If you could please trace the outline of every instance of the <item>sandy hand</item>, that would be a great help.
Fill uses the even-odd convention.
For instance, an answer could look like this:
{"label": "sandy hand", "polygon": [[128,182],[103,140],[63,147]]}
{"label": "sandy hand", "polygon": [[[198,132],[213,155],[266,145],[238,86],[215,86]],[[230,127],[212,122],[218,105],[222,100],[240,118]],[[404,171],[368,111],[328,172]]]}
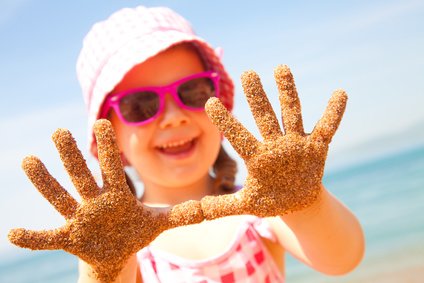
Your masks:
{"label": "sandy hand", "polygon": [[163,231],[173,227],[201,222],[203,218],[199,202],[191,201],[166,209],[156,209],[142,205],[132,194],[127,184],[115,138],[110,122],[106,120],[100,120],[96,122],[94,131],[97,139],[100,166],[103,178],[103,187],[99,188],[87,166],[83,157],[69,131],[62,129],[57,130],[52,137],[60,154],[63,163],[82,199],[80,204],[51,176],[43,164],[38,158],[31,156],[24,159],[22,166],[30,180],[40,192],[66,219],[66,224],[58,229],[43,231],[35,231],[23,229],[12,229],[9,234],[9,240],[16,245],[21,247],[38,250],[42,249],[62,249],[79,257],[93,267],[96,277],[103,282],[112,282],[117,276],[129,257],[148,244]]}
{"label": "sandy hand", "polygon": [[202,207],[205,218],[210,219],[235,214],[254,214],[262,217],[282,215],[305,208],[312,204],[320,194],[322,177],[329,144],[338,127],[343,115],[347,100],[347,94],[342,90],[335,90],[322,117],[316,125],[311,134],[305,134],[302,120],[300,103],[291,71],[287,66],[281,65],[276,68],[274,73],[279,92],[279,96],[282,112],[282,120],[285,132],[283,133],[269,101],[263,89],[258,75],[252,71],[246,72],[242,75],[242,84],[253,115],[263,138],[261,143],[237,120],[225,109],[218,99],[210,99],[205,109],[215,125],[222,131],[234,148],[244,160],[248,171],[248,175],[243,189],[234,194],[215,197],[205,197],[202,201]]}

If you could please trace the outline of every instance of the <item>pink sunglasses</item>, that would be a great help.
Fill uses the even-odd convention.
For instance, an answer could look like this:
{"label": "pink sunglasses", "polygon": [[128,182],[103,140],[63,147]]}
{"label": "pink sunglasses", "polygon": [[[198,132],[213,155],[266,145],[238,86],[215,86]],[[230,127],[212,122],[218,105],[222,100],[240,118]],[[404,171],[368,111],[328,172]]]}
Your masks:
{"label": "pink sunglasses", "polygon": [[189,76],[174,82],[166,86],[152,87],[142,87],[128,90],[109,96],[106,100],[99,118],[106,118],[111,108],[114,109],[121,121],[128,125],[137,126],[146,124],[154,120],[161,114],[164,109],[165,103],[165,96],[168,92],[173,97],[179,107],[183,109],[194,111],[200,111],[204,110],[206,101],[211,97],[219,97],[219,77],[218,73],[212,71],[208,71]]}

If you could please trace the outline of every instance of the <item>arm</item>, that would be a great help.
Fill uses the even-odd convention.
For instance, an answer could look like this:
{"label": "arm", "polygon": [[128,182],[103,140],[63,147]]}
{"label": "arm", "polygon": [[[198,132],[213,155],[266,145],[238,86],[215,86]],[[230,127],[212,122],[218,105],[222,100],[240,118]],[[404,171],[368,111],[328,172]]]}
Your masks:
{"label": "arm", "polygon": [[356,266],[362,257],[364,249],[364,239],[361,227],[353,214],[323,187],[322,180],[329,145],[341,121],[347,101],[347,94],[342,90],[335,90],[323,115],[310,134],[304,132],[300,102],[292,74],[287,66],[278,66],[274,73],[279,92],[284,132],[280,127],[279,123],[262,87],[259,77],[253,72],[246,72],[242,77],[243,88],[263,140],[259,141],[215,99],[210,99],[206,106],[206,111],[213,122],[224,134],[245,162],[248,173],[243,189],[233,195],[203,198],[202,205],[204,216],[208,219],[234,214],[252,214],[262,217],[278,216],[271,221],[282,245],[297,258],[319,271],[330,274],[339,274],[347,272]]}
{"label": "arm", "polygon": [[67,192],[47,170],[42,161],[33,156],[25,158],[22,166],[31,181],[40,192],[66,219],[65,225],[56,229],[39,231],[29,230],[20,228],[11,230],[8,236],[10,241],[18,246],[35,250],[45,250],[62,249],[77,256],[90,265],[90,272],[84,274],[94,274],[99,282],[106,283],[115,282],[116,277],[121,273],[122,268],[127,267],[128,260],[138,251],[149,244],[164,230],[182,225],[197,223],[203,220],[199,201],[189,201],[172,207],[162,208],[156,208],[145,206],[134,197],[128,187],[111,123],[106,120],[100,120],[95,123],[94,131],[96,136],[99,152],[99,163],[103,178],[103,184],[102,189],[98,186],[74,140],[70,132],[63,129],[58,130],[52,136],[64,165],[82,199],[79,203]]}
{"label": "arm", "polygon": [[270,218],[270,221],[273,228],[281,245],[296,258],[320,272],[331,275],[337,275],[346,273],[350,271],[358,265],[362,258],[364,253],[364,236],[361,226],[355,216],[336,198],[322,186],[322,191],[317,201],[307,208],[281,217]]}

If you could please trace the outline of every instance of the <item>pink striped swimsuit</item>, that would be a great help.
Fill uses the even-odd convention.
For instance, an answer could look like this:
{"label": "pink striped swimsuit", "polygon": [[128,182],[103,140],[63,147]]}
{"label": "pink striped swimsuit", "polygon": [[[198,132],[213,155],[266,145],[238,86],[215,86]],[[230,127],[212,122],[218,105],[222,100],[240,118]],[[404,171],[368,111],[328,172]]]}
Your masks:
{"label": "pink striped swimsuit", "polygon": [[236,282],[267,283],[284,282],[284,278],[276,266],[272,257],[262,242],[261,237],[276,241],[275,236],[266,222],[259,218],[254,216],[246,216],[241,224],[236,237],[227,250],[221,254],[217,256],[203,260],[195,260],[185,259],[159,250],[155,250],[148,246],[139,251],[137,255],[143,280],[146,283],[166,282],[179,283],[229,283]]}

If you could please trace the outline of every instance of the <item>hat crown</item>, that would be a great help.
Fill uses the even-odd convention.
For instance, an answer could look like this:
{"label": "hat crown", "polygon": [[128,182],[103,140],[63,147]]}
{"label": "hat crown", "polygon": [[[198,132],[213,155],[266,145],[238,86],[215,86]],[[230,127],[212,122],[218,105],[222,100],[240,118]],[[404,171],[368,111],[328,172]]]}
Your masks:
{"label": "hat crown", "polygon": [[85,38],[84,43],[92,39],[96,40],[98,38],[114,38],[122,40],[126,40],[152,33],[156,31],[176,30],[193,35],[193,31],[189,22],[168,8],[162,7],[148,8],[140,6],[133,9],[129,8],[125,8],[118,11],[113,14],[107,19],[95,24]]}
{"label": "hat crown", "polygon": [[142,38],[158,31],[178,31],[190,35],[195,35],[189,22],[181,16],[170,9],[165,7],[159,7],[149,8],[140,6],[135,8],[124,8],[114,13],[107,19],[94,24],[83,40],[83,45],[77,61],[77,75],[83,92],[86,105],[90,107],[92,91],[98,75],[111,56],[123,46],[134,40]]}

